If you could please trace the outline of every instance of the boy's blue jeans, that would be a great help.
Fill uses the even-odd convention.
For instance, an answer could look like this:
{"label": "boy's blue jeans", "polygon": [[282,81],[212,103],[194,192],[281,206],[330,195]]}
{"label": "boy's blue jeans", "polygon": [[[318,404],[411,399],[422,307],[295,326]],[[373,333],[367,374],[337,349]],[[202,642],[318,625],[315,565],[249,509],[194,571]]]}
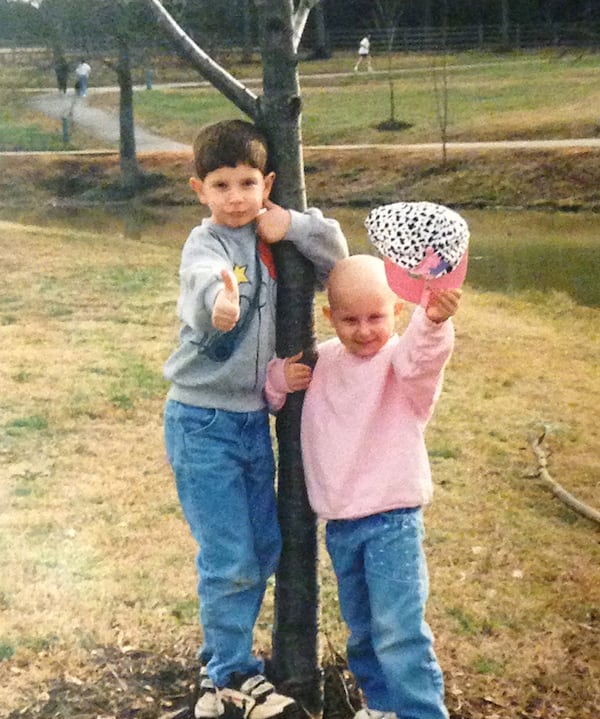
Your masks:
{"label": "boy's blue jeans", "polygon": [[232,672],[255,674],[263,671],[263,661],[252,655],[253,631],[266,589],[266,581],[276,569],[281,547],[274,486],[274,463],[267,411],[243,413],[194,407],[168,399],[165,410],[164,423],[167,454],[175,475],[177,490],[184,515],[199,546],[197,557],[198,589],[203,640],[200,657],[207,665],[209,676],[217,686],[225,686]]}
{"label": "boy's blue jeans", "polygon": [[326,526],[326,543],[337,578],[341,613],[350,630],[347,648],[348,664],[366,697],[369,708],[384,711],[394,711],[400,719],[448,719],[448,714],[444,704],[444,690],[442,673],[433,650],[432,635],[423,615],[428,594],[428,575],[422,543],[425,534],[421,508],[395,510],[358,519],[329,521]]}

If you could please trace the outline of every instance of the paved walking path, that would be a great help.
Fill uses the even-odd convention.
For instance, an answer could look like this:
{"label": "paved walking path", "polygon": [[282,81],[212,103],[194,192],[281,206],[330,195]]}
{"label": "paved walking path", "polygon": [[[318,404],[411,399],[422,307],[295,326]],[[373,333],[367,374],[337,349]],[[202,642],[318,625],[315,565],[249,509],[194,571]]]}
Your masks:
{"label": "paved walking path", "polygon": [[[98,109],[90,106],[86,98],[80,97],[72,93],[64,94],[57,92],[35,96],[30,99],[30,105],[44,114],[57,119],[65,117],[71,122],[93,135],[107,145],[107,149],[119,148],[119,118],[118,113]],[[141,152],[172,151],[189,151],[191,146],[151,133],[136,125],[135,132],[136,151]]]}
{"label": "paved walking path", "polygon": [[[449,151],[470,151],[504,149],[533,149],[537,150],[575,148],[600,148],[600,138],[573,138],[571,139],[537,140],[510,140],[488,141],[458,142],[448,142],[445,147]],[[415,151],[441,150],[443,146],[441,142],[435,143],[391,144],[372,144],[338,145],[316,146],[304,145],[304,149],[315,149],[326,148],[330,150],[349,151],[358,149]]]}
{"label": "paved walking path", "polygon": [[[118,113],[90,107],[86,98],[81,98],[70,92],[64,95],[55,91],[32,96],[29,103],[37,110],[56,119],[67,117],[73,122],[106,144],[106,150],[119,150],[119,122]],[[570,148],[600,148],[600,137],[593,138],[558,139],[554,140],[525,140],[482,142],[447,142],[446,147],[447,152],[460,151],[501,150],[513,149],[547,150]],[[434,143],[337,145],[319,146],[304,145],[305,149],[325,149],[341,151],[351,151],[359,149],[383,150],[404,152],[417,151],[441,152],[443,145],[439,142]],[[136,148],[137,152],[190,151],[190,146],[155,134],[136,126],[135,130]],[[91,92],[115,91],[115,88],[94,88]],[[182,83],[182,85],[196,85],[200,83]],[[135,91],[143,89],[136,86]]]}

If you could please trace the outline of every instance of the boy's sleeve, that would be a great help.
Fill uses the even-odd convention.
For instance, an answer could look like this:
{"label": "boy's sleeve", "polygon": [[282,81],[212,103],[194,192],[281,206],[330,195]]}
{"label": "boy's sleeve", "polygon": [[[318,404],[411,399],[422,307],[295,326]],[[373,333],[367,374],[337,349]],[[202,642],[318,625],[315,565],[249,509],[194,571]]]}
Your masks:
{"label": "boy's sleeve", "polygon": [[265,395],[270,411],[274,413],[278,411],[284,406],[289,390],[285,377],[284,369],[285,365],[285,359],[279,358],[275,358],[268,363],[265,390]]}
{"label": "boy's sleeve", "polygon": [[217,293],[224,287],[220,274],[222,269],[231,269],[228,259],[206,243],[201,242],[191,235],[182,254],[180,270],[180,293],[177,306],[179,319],[186,325],[199,332],[206,332],[212,329],[212,313]]}
{"label": "boy's sleeve", "polygon": [[325,285],[329,273],[336,262],[349,255],[347,242],[338,222],[333,219],[324,217],[321,211],[316,208],[309,208],[306,212],[300,212],[290,209],[291,223],[284,239],[293,242],[301,253],[312,262],[315,268],[317,280],[321,288]]}

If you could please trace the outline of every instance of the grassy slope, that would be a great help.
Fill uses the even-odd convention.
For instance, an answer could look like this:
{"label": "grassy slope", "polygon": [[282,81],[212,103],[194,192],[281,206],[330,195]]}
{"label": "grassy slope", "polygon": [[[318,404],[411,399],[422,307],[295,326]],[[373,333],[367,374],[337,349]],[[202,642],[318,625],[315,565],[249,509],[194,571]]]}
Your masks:
{"label": "grassy slope", "polygon": [[[430,153],[409,153],[393,148],[380,150],[362,150],[338,152],[326,150],[305,150],[308,202],[323,205],[366,207],[398,200],[417,200],[425,198],[457,207],[562,209],[566,210],[597,209],[600,205],[600,151],[580,149],[546,152],[521,150],[516,163],[514,151],[453,152],[444,166],[440,158]],[[15,155],[0,157],[0,194],[4,204],[31,204],[31,194],[24,193],[24,185],[39,203],[60,198],[63,202],[102,201],[119,186],[119,169],[116,157],[57,157],[52,155],[31,157]],[[157,180],[138,200],[152,204],[191,204],[194,200],[186,181],[193,172],[190,153],[162,154],[140,155],[141,166]]]}
{"label": "grassy slope", "polygon": [[[172,271],[178,256],[177,247],[145,246],[120,238],[57,234],[5,224],[2,234],[9,291],[2,296],[5,341],[2,346],[2,462],[7,480],[2,489],[4,506],[2,587],[5,651],[16,650],[11,661],[0,665],[5,706],[23,706],[24,696],[31,701],[50,678],[66,674],[85,684],[95,676],[88,652],[99,646],[135,647],[169,654],[181,642],[190,657],[197,632],[194,619],[192,547],[181,520],[162,449],[160,417],[164,389],[158,371],[174,340],[172,309],[176,288]],[[533,479],[534,461],[527,445],[528,434],[545,424],[553,452],[551,470],[572,489],[597,500],[593,478],[598,437],[597,313],[550,299],[538,305],[468,291],[458,320],[458,348],[448,373],[445,393],[428,436],[438,496],[428,515],[432,592],[430,619],[436,630],[440,657],[447,672],[451,706],[476,704],[482,696],[495,703],[497,716],[512,717],[515,706],[546,707],[538,716],[555,717],[559,708],[583,718],[599,700],[594,674],[599,662],[597,643],[600,557],[594,527],[559,504]],[[328,581],[324,590],[323,632],[341,649],[342,634]],[[265,612],[258,642],[268,643],[269,610]]]}
{"label": "grassy slope", "polygon": [[[3,224],[1,249],[5,280],[0,300],[2,323],[0,461],[3,466],[2,566],[0,651],[10,660],[0,664],[0,705],[14,709],[30,706],[23,717],[50,716],[46,691],[60,679],[65,712],[74,710],[66,698],[102,686],[101,708],[128,706],[138,688],[112,695],[105,647],[112,647],[109,665],[127,686],[131,647],[172,659],[175,666],[191,661],[198,632],[195,620],[193,547],[180,516],[162,446],[160,419],[164,390],[159,367],[175,342],[174,307],[179,241],[143,245],[126,238]],[[449,705],[460,717],[494,716],[513,719],[522,709],[529,718],[593,717],[598,703],[600,584],[597,528],[560,504],[538,483],[527,436],[545,426],[552,474],[586,501],[599,506],[596,472],[598,437],[598,311],[575,306],[566,296],[514,297],[467,291],[457,322],[457,349],[447,375],[445,391],[428,434],[437,491],[436,500],[427,513],[432,591],[429,614],[448,681]],[[353,197],[363,196],[377,173],[381,194],[395,183],[414,193],[439,175],[420,172],[418,162],[404,173],[420,181],[415,185],[366,162],[355,183],[341,180],[353,166],[310,154],[309,194],[333,193],[330,199],[343,203],[342,187]],[[40,159],[5,168],[5,181],[27,183],[40,203],[57,189],[45,181],[67,170],[79,188],[92,178],[99,185],[110,161]],[[342,651],[344,631],[338,620],[331,570],[323,558],[323,633]],[[187,177],[187,157],[148,158],[148,169],[174,172]],[[256,641],[268,647],[271,608],[265,609]],[[155,698],[148,717],[166,711],[164,692],[146,690]],[[169,191],[170,198],[187,199],[184,180]],[[456,185],[466,202],[468,181]],[[329,332],[320,322],[319,335]]]}
{"label": "grassy slope", "polygon": [[[126,708],[148,718],[168,712],[184,684],[198,638],[194,593],[193,546],[182,520],[164,456],[160,423],[164,389],[159,367],[173,346],[176,329],[173,317],[180,240],[143,246],[128,238],[2,223],[0,247],[4,277],[0,297],[3,340],[0,346],[0,463],[2,467],[0,535],[0,617],[0,705],[4,713],[19,709],[21,718],[110,714]],[[437,489],[435,501],[427,514],[431,585],[430,617],[448,684],[448,703],[457,718],[595,719],[599,695],[600,559],[597,528],[559,503],[535,479],[535,462],[527,438],[545,427],[552,474],[570,490],[598,508],[597,456],[600,396],[598,310],[579,307],[563,295],[509,297],[467,290],[457,323],[457,348],[428,438]],[[437,158],[391,152],[334,154],[308,151],[306,155],[308,195],[320,204],[364,206],[397,199],[437,199],[456,206],[597,208],[600,166],[596,152],[453,155],[444,169]],[[4,158],[0,158],[0,196],[9,204],[96,201],[119,182],[116,158]],[[144,167],[165,180],[144,195],[147,201],[178,205],[192,201],[186,182],[191,170],[187,155],[143,157]],[[345,632],[338,619],[331,570],[323,556],[322,632],[341,651]],[[257,636],[258,646],[268,646],[272,609],[266,605]],[[160,692],[153,681],[160,673],[171,677]],[[352,226],[347,230],[359,237],[363,229]],[[320,337],[330,331],[319,322]],[[146,668],[155,657],[156,673]]]}
{"label": "grassy slope", "polygon": [[[451,141],[580,137],[589,137],[598,134],[597,104],[600,97],[597,85],[597,59],[592,55],[558,57],[542,54],[534,56],[510,58],[487,58],[485,62],[463,56],[447,70],[448,94],[447,138]],[[440,61],[429,58],[429,64],[415,68],[405,56],[395,60],[398,69],[390,81],[385,73],[309,75],[301,78],[303,113],[303,136],[306,144],[438,142],[441,136],[436,104],[442,95],[435,90],[433,64]],[[199,126],[224,117],[241,117],[241,113],[213,89],[196,87],[136,93],[135,110],[138,121],[148,128],[184,142],[191,141]],[[376,126],[390,118],[390,88],[394,91],[395,106],[394,119],[407,125],[403,130],[381,132]],[[88,102],[108,108],[116,108],[117,96],[91,93]],[[312,72],[307,65],[302,71]],[[261,92],[253,85],[252,91]]]}
{"label": "grassy slope", "polygon": [[[446,127],[448,140],[473,140],[526,138],[593,137],[599,132],[596,108],[600,99],[597,81],[597,56],[591,52],[561,53],[544,52],[535,54],[493,55],[469,53],[447,58],[447,70],[442,70],[440,57],[399,54],[392,58],[392,75],[386,73],[387,61],[382,57],[377,65],[378,73],[351,73],[353,56],[341,54],[326,62],[300,64],[303,107],[303,129],[305,144],[374,142],[395,143],[439,141],[441,133],[437,110],[440,105],[443,74],[447,74],[448,115]],[[190,143],[200,125],[229,116],[240,116],[239,112],[213,89],[205,87],[171,90],[160,89],[160,82],[202,80],[199,76],[183,66],[155,69],[155,85],[152,93],[143,90],[135,94],[135,119],[150,130]],[[17,90],[38,85],[54,88],[54,77],[48,67],[31,76],[22,70],[17,76],[0,67],[0,97],[3,107],[0,117],[0,146],[10,150],[13,144],[25,148],[22,125],[36,125],[48,132],[47,144],[62,140],[61,122],[51,122],[26,110]],[[115,86],[115,78],[99,64],[95,69],[87,103],[118,110],[118,94],[94,92],[100,86]],[[258,63],[242,65],[231,62],[227,68],[239,79],[260,78],[262,69]],[[390,118],[390,92],[393,88],[395,102],[394,118],[406,126],[400,131],[379,131],[376,126]],[[93,140],[83,135],[75,122],[71,128],[71,145],[76,148],[94,147]],[[134,80],[143,86],[143,70],[134,71]],[[250,88],[259,95],[260,90],[253,81]]]}

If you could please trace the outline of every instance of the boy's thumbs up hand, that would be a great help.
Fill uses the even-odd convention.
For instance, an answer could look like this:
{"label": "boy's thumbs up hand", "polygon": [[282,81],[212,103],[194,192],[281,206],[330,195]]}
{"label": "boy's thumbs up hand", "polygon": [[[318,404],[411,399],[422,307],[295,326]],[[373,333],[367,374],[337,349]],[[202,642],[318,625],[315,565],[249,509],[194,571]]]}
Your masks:
{"label": "boy's thumbs up hand", "polygon": [[223,269],[220,274],[224,284],[224,288],[217,294],[212,314],[212,323],[215,328],[223,332],[230,331],[236,324],[239,318],[240,313],[239,296],[239,289],[237,281],[233,273],[228,270]]}

